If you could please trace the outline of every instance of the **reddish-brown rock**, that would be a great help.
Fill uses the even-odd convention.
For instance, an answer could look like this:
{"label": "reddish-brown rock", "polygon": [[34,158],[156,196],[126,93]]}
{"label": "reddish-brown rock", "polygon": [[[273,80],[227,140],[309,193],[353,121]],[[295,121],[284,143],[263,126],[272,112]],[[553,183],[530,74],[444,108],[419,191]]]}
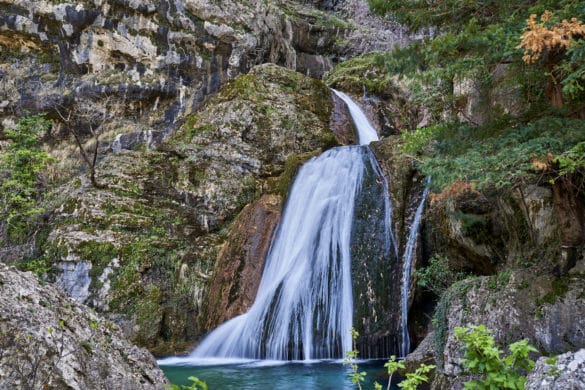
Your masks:
{"label": "reddish-brown rock", "polygon": [[203,329],[209,331],[226,321],[247,311],[254,301],[261,278],[265,259],[270,246],[273,235],[281,216],[282,204],[282,197],[278,195],[265,195],[257,201],[245,207],[235,221],[225,245],[221,250],[203,307],[200,319]]}

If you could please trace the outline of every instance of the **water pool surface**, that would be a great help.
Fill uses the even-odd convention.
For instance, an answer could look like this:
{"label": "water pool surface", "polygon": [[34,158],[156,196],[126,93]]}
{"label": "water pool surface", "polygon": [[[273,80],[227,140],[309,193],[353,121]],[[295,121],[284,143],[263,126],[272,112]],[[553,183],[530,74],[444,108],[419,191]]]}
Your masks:
{"label": "water pool surface", "polygon": [[[334,390],[353,389],[357,388],[348,376],[350,369],[339,361],[324,361],[311,363],[299,362],[259,361],[243,361],[224,364],[212,361],[203,361],[199,365],[185,365],[161,366],[162,370],[172,383],[180,385],[190,384],[187,378],[192,375],[206,382],[210,390],[306,390]],[[373,389],[373,382],[378,381],[385,390],[387,383],[387,376],[383,365],[386,361],[378,360],[359,362],[359,370],[367,372],[364,389]]]}

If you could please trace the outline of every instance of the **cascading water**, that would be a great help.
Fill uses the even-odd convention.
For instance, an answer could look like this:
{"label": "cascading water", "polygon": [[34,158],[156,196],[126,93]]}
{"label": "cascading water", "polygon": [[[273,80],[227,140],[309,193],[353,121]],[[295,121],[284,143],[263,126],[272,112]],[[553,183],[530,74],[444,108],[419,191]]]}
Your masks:
{"label": "cascading water", "polygon": [[[248,359],[303,360],[340,358],[353,347],[350,332],[352,324],[353,308],[350,247],[355,202],[365,172],[380,172],[373,154],[367,146],[346,146],[331,149],[305,163],[299,171],[289,194],[284,213],[267,257],[256,299],[248,312],[223,324],[207,336],[188,358],[166,358],[160,364],[180,364],[207,358],[243,358]],[[363,145],[378,139],[377,134],[357,105],[345,94],[335,91],[348,105],[358,131],[359,143]],[[389,221],[388,210],[383,217]]]}
{"label": "cascading water", "polygon": [[[377,264],[387,264],[388,268],[398,263],[398,245],[391,228],[391,209],[386,182],[373,154],[367,144],[378,139],[377,134],[359,107],[345,93],[334,91],[347,105],[357,129],[360,146],[352,146],[333,148],[305,163],[299,171],[290,192],[284,212],[267,257],[256,299],[249,311],[223,324],[208,335],[189,357],[174,357],[158,361],[162,365],[189,364],[204,360],[229,359],[307,360],[342,358],[345,352],[352,349],[350,330],[354,313],[351,275],[353,254],[379,259]],[[400,347],[403,357],[409,352],[410,344],[407,327],[408,294],[410,271],[416,238],[427,193],[426,188],[412,224],[404,254],[401,312],[402,343]],[[366,201],[370,193],[376,193],[380,199]],[[354,246],[361,241],[368,244]],[[381,269],[374,272],[381,277]],[[353,215],[359,209],[360,217]],[[353,260],[362,263],[362,257]]]}
{"label": "cascading water", "polygon": [[413,256],[422,217],[422,214],[429,188],[430,178],[427,181],[410,228],[409,234],[404,253],[403,260],[403,274],[401,296],[401,357],[405,357],[410,351],[410,338],[408,330],[408,309],[409,297],[410,281]]}
{"label": "cascading water", "polygon": [[281,360],[324,359],[343,357],[344,351],[351,349],[350,331],[353,310],[350,267],[350,239],[355,195],[359,188],[365,165],[371,161],[364,148],[356,146],[332,149],[306,163],[300,170],[291,190],[284,214],[266,261],[265,267],[255,302],[248,312],[225,323],[208,336],[192,354],[194,358],[207,357],[256,358]]}
{"label": "cascading water", "polygon": [[366,116],[359,106],[346,94],[336,90],[332,91],[347,104],[350,113],[358,132],[358,136],[360,145],[367,145],[371,142],[376,141],[379,139],[376,131],[370,123]]}

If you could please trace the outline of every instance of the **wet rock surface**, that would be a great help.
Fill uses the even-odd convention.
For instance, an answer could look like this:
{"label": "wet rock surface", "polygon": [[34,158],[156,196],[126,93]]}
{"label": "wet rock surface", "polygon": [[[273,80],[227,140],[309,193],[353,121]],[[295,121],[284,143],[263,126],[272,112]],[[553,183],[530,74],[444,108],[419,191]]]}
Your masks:
{"label": "wet rock surface", "polygon": [[276,228],[281,217],[282,197],[278,195],[264,195],[257,201],[246,206],[237,217],[224,246],[219,254],[207,292],[203,310],[200,316],[203,330],[210,331],[229,319],[246,312],[254,302],[264,267],[264,263]]}

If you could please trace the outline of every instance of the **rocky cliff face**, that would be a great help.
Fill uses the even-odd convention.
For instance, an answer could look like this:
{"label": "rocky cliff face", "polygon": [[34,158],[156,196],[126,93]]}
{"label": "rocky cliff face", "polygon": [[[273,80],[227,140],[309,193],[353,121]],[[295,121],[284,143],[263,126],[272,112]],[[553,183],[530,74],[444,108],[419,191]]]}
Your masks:
{"label": "rocky cliff face", "polygon": [[329,125],[333,110],[331,92],[323,83],[275,65],[263,65],[229,82],[176,132],[156,150],[118,150],[110,152],[101,160],[97,174],[105,188],[95,188],[83,177],[75,179],[60,188],[53,201],[56,206],[47,225],[47,239],[42,245],[45,259],[52,264],[56,283],[77,300],[105,313],[120,324],[130,339],[158,354],[175,353],[190,348],[200,334],[246,309],[255,295],[254,283],[258,283],[264,255],[269,245],[272,232],[278,222],[282,200],[301,162],[338,142]]}
{"label": "rocky cliff face", "polygon": [[337,1],[338,14],[312,7],[305,2],[285,1],[224,1],[220,3],[200,0],[145,1],[94,1],[68,2],[3,0],[0,5],[4,11],[0,19],[0,44],[2,48],[2,74],[3,86],[0,97],[0,118],[6,121],[27,112],[52,112],[70,105],[79,98],[90,96],[97,100],[109,96],[124,102],[124,116],[159,131],[167,129],[181,116],[197,109],[208,95],[217,91],[220,85],[259,64],[270,62],[319,78],[341,57],[393,46],[398,40],[394,32],[398,27],[368,15],[366,1]]}
{"label": "rocky cliff face", "polygon": [[[482,324],[493,330],[496,341],[503,345],[522,339],[528,339],[542,354],[553,355],[585,347],[585,329],[582,319],[585,314],[583,243],[574,239],[574,230],[566,231],[571,224],[566,221],[579,221],[580,206],[573,207],[568,213],[559,208],[558,194],[554,186],[530,184],[512,191],[478,191],[469,189],[448,198],[438,197],[427,214],[427,234],[430,248],[449,257],[452,272],[464,270],[476,275],[488,275],[464,280],[454,285],[444,294],[437,306],[434,323],[433,348],[441,375],[434,386],[444,389],[445,383],[453,383],[461,372],[461,349],[453,334],[454,327]],[[574,197],[574,190],[563,191],[563,197]]]}
{"label": "rocky cliff face", "polygon": [[86,307],[78,304],[50,285],[39,286],[37,277],[31,273],[23,273],[0,263],[0,360],[0,387],[28,389],[52,388],[86,389],[109,388],[146,389],[164,389],[167,381],[150,352],[127,343],[117,326],[94,313]]}
{"label": "rocky cliff face", "polygon": [[[369,14],[364,0],[337,1],[326,4],[297,1],[229,1],[217,2],[193,0],[151,1],[85,1],[70,2],[2,0],[0,20],[0,118],[3,127],[11,126],[23,114],[41,113],[54,122],[43,139],[50,154],[56,158],[46,190],[42,227],[16,243],[2,240],[2,260],[39,259],[51,269],[48,276],[69,295],[114,319],[132,340],[160,354],[183,350],[205,330],[224,317],[204,294],[207,284],[217,281],[216,258],[227,237],[231,239],[230,226],[244,206],[265,195],[284,196],[300,162],[337,143],[348,144],[354,139],[353,128],[342,107],[323,84],[300,75],[319,78],[336,62],[350,55],[390,47],[399,41],[397,26]],[[94,147],[88,129],[94,127],[100,134],[96,172],[101,189],[94,187],[80,171],[86,170],[71,136],[75,131],[88,151]],[[90,111],[95,107],[113,108],[115,113],[99,123],[78,115],[82,104]],[[271,209],[264,233],[269,234],[278,219],[276,198],[270,198]],[[276,63],[300,73],[292,73],[273,66],[253,67],[267,62]],[[235,304],[233,312],[238,313],[248,305],[245,300]],[[239,282],[236,275],[228,275],[236,285],[247,287],[247,279]],[[202,312],[217,320],[199,319]],[[253,289],[242,291],[243,296],[253,296]],[[222,254],[236,251],[224,248]]]}

